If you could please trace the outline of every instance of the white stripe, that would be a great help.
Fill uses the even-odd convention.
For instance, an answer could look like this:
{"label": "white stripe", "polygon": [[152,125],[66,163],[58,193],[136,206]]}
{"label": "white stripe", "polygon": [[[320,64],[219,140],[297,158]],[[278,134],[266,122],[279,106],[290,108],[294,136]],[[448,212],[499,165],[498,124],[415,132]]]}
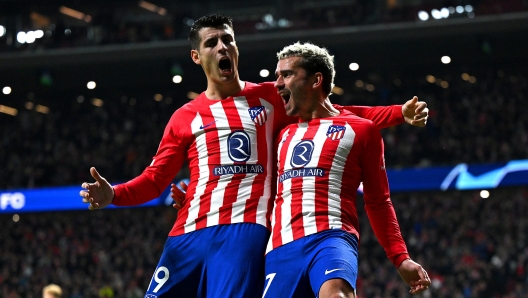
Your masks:
{"label": "white stripe", "polygon": [[196,225],[195,220],[198,216],[200,205],[200,197],[205,193],[205,182],[209,180],[208,155],[208,149],[206,145],[205,132],[200,127],[204,124],[200,114],[198,112],[191,123],[191,130],[195,137],[196,148],[198,155],[198,160],[199,176],[196,191],[192,199],[191,200],[187,218],[184,227],[184,232],[187,233],[196,230]]}
{"label": "white stripe", "polygon": [[[218,135],[218,139],[220,151],[220,165],[228,165],[233,163],[228,156],[227,143],[227,139],[231,131],[227,117],[227,116],[222,105],[222,100],[210,106],[211,113],[216,121],[216,131]],[[226,186],[231,182],[232,175],[224,175],[219,178],[217,185],[212,191],[210,208],[207,213],[207,226],[219,225],[219,209],[223,204]]]}

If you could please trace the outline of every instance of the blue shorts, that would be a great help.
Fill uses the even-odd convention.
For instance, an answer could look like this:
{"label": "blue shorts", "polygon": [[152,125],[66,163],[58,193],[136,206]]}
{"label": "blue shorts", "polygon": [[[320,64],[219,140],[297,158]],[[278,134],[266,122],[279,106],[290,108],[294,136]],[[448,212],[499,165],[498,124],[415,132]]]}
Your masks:
{"label": "blue shorts", "polygon": [[318,297],[320,288],[326,280],[339,278],[346,280],[355,290],[358,271],[358,242],[356,236],[341,230],[328,230],[307,236],[281,246],[269,252],[266,256],[265,273],[266,279],[263,297],[268,298]]}
{"label": "blue shorts", "polygon": [[263,225],[248,223],[238,223],[240,224],[221,225],[205,228],[179,236],[169,237],[166,243],[160,260],[149,285],[145,298],[180,297],[238,297],[242,298],[251,297],[261,298],[264,281],[264,257],[269,231]]}

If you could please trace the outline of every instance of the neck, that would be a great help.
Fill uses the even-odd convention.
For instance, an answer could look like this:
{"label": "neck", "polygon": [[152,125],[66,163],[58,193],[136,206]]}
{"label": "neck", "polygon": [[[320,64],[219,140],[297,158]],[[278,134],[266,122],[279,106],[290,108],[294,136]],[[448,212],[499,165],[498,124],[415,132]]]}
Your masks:
{"label": "neck", "polygon": [[323,118],[332,117],[336,116],[340,114],[340,111],[334,108],[334,107],[327,96],[325,99],[321,101],[317,101],[315,105],[311,110],[311,112],[304,115],[299,116],[302,120],[307,121],[318,118]]}
{"label": "neck", "polygon": [[205,94],[209,100],[219,100],[227,98],[235,95],[239,93],[243,90],[245,86],[245,82],[242,81],[238,78],[237,78],[227,83],[221,83],[209,81],[207,89],[205,92]]}

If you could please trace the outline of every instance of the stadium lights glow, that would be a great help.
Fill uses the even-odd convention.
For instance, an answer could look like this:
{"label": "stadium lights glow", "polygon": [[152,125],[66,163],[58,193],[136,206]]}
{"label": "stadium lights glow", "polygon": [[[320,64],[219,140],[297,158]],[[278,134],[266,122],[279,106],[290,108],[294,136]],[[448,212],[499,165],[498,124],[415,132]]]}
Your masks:
{"label": "stadium lights glow", "polygon": [[423,21],[427,21],[429,18],[429,14],[425,11],[419,11],[418,14],[418,18]]}
{"label": "stadium lights glow", "polygon": [[433,9],[431,12],[432,17],[435,19],[441,19],[442,17],[442,15],[440,11],[436,9]]}
{"label": "stadium lights glow", "polygon": [[352,63],[349,65],[349,69],[353,71],[357,71],[359,68],[359,64],[357,63]]}
{"label": "stadium lights glow", "polygon": [[16,116],[18,112],[18,110],[14,108],[2,105],[0,105],[0,113],[2,113],[13,116]]}
{"label": "stadium lights glow", "polygon": [[162,7],[158,7],[157,5],[150,3],[146,1],[141,1],[137,4],[141,7],[152,12],[157,13],[160,15],[165,15],[167,14],[167,10],[166,9]]}
{"label": "stadium lights glow", "polygon": [[12,219],[14,222],[18,222],[20,220],[20,216],[18,214],[14,214],[12,218]]}
{"label": "stadium lights glow", "polygon": [[79,104],[80,103],[84,102],[84,96],[80,95],[79,95],[76,100]]}
{"label": "stadium lights glow", "polygon": [[27,44],[33,43],[36,39],[36,35],[34,31],[28,31],[26,34],[26,40],[25,40]]}
{"label": "stadium lights glow", "polygon": [[195,92],[191,91],[190,90],[187,94],[187,97],[190,99],[195,99],[199,94]]}
{"label": "stadium lights glow", "polygon": [[466,12],[471,13],[469,12],[473,12],[473,7],[470,5],[466,5],[464,8]]}
{"label": "stadium lights glow", "polygon": [[26,102],[25,105],[26,109],[30,110],[33,109],[34,105],[34,103],[32,102]]}
{"label": "stadium lights glow", "polygon": [[451,62],[451,58],[448,56],[445,56],[441,57],[441,62],[444,64],[449,64]]}
{"label": "stadium lights glow", "polygon": [[59,11],[63,14],[79,20],[87,22],[91,22],[92,18],[91,16],[83,13],[79,11],[63,6],[62,5],[59,9]]}
{"label": "stadium lights glow", "polygon": [[448,8],[450,14],[454,14],[456,12],[455,8],[451,6],[451,7]]}
{"label": "stadium lights glow", "polygon": [[375,86],[371,84],[367,84],[365,88],[366,88],[366,90],[370,92],[374,92],[375,90]]}
{"label": "stadium lights glow", "polygon": [[155,94],[154,96],[154,100],[158,102],[160,102],[163,98],[163,96],[162,95],[158,93],[159,94]]}
{"label": "stadium lights glow", "polygon": [[457,6],[456,8],[456,12],[460,14],[464,12],[464,7],[462,6]]}
{"label": "stadium lights glow", "polygon": [[44,35],[44,31],[42,30],[36,30],[35,32],[34,30],[35,36],[37,39],[39,38],[42,38]]}
{"label": "stadium lights glow", "polygon": [[489,198],[490,194],[489,191],[485,190],[482,190],[480,193],[481,198],[485,199]]}
{"label": "stadium lights glow", "polygon": [[3,94],[7,95],[11,93],[12,91],[11,87],[7,86],[5,86],[2,90]]}
{"label": "stadium lights glow", "polygon": [[18,32],[17,37],[17,41],[21,44],[27,43],[26,42],[26,33],[21,31],[22,32]]}
{"label": "stadium lights glow", "polygon": [[49,107],[41,105],[36,105],[35,110],[36,111],[44,114],[48,114],[50,111]]}
{"label": "stadium lights glow", "polygon": [[172,80],[173,82],[177,84],[182,82],[182,78],[183,80],[182,76],[178,75],[175,75]]}
{"label": "stadium lights glow", "polygon": [[364,86],[364,82],[361,80],[357,80],[355,83],[356,87],[361,88]]}
{"label": "stadium lights glow", "polygon": [[449,16],[449,9],[444,7],[444,9],[443,7],[440,11],[440,15],[441,13],[442,18],[448,18]]}
{"label": "stadium lights glow", "polygon": [[0,37],[4,36],[6,32],[6,28],[4,26],[0,25]]}
{"label": "stadium lights glow", "polygon": [[435,77],[431,75],[427,75],[426,78],[427,82],[431,83],[435,83],[436,82],[436,78]]}
{"label": "stadium lights glow", "polygon": [[470,12],[467,14],[469,18],[474,18],[475,16],[474,12]]}
{"label": "stadium lights glow", "polygon": [[260,73],[259,73],[261,77],[268,77],[270,73],[269,70],[265,69],[260,70]]}
{"label": "stadium lights glow", "polygon": [[104,103],[103,100],[102,100],[98,98],[93,98],[91,102],[92,104],[93,105],[99,107],[101,107],[103,104]]}
{"label": "stadium lights glow", "polygon": [[333,94],[342,95],[344,94],[344,90],[341,88],[337,86],[335,86],[332,88],[332,92]]}
{"label": "stadium lights glow", "polygon": [[96,87],[96,83],[93,81],[89,81],[87,84],[87,88],[90,89],[94,89]]}

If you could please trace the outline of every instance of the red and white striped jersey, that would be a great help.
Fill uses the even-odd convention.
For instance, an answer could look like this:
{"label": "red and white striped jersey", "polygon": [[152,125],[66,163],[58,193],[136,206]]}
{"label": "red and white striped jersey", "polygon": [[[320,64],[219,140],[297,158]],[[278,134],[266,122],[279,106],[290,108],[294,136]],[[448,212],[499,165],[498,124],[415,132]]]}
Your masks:
{"label": "red and white striped jersey", "polygon": [[[221,100],[209,100],[203,93],[176,111],[168,122],[157,152],[151,164],[137,177],[123,184],[114,186],[115,194],[113,204],[123,206],[138,205],[158,197],[172,181],[187,159],[190,171],[190,180],[183,206],[169,235],[174,236],[221,224],[245,223],[256,223],[270,228],[271,201],[275,183],[272,178],[275,154],[274,145],[274,138],[281,129],[297,120],[285,114],[284,103],[271,82],[257,84],[246,82],[245,87],[238,95]],[[390,126],[403,122],[400,105],[388,107],[345,107],[361,116],[375,119],[380,128]]]}
{"label": "red and white striped jersey", "polygon": [[358,117],[345,110],[341,110],[341,114],[335,117],[321,118],[290,125],[282,130],[277,140],[278,166],[277,177],[278,183],[272,218],[272,232],[267,251],[303,237],[329,229],[342,229],[359,237],[359,225],[356,207],[356,196],[359,185],[363,181],[365,207],[374,231],[391,260],[397,267],[408,255],[390,198],[383,154],[383,142],[378,129],[372,122]]}

